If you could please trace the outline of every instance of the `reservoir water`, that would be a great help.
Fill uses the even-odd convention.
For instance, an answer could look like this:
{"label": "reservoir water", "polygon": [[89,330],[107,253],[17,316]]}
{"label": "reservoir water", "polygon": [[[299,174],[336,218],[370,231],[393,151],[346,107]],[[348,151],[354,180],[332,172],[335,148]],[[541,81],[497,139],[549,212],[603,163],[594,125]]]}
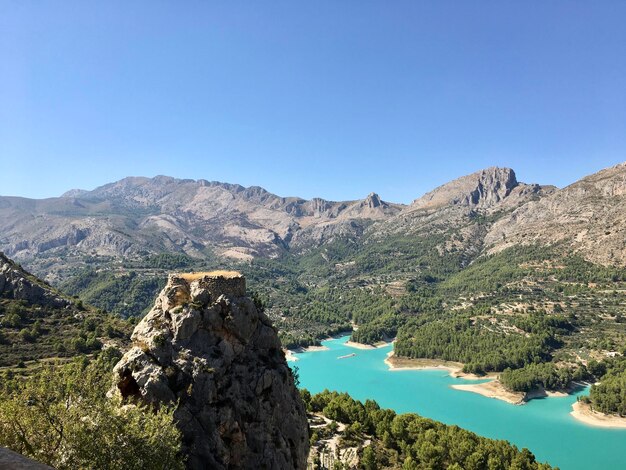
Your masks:
{"label": "reservoir water", "polygon": [[[564,470],[593,469],[605,470],[626,469],[626,430],[598,428],[582,424],[570,415],[571,406],[576,400],[576,395],[531,400],[527,405],[519,406],[467,392],[452,389],[449,385],[476,382],[451,377],[446,370],[404,370],[390,371],[384,361],[392,346],[368,350],[358,350],[345,345],[348,336],[323,342],[328,350],[296,354],[298,361],[290,364],[299,368],[301,386],[314,393],[327,389],[348,393],[358,400],[374,399],[383,407],[393,409],[398,412],[415,412],[423,416],[462,427],[487,437],[508,440],[520,448],[526,447],[536,455],[539,461],[547,462]],[[341,359],[337,357],[353,353],[357,355]]]}

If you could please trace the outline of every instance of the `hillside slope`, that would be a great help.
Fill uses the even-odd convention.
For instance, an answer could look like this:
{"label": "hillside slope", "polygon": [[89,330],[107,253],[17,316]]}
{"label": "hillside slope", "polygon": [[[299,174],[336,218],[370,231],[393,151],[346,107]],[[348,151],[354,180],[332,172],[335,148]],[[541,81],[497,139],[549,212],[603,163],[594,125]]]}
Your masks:
{"label": "hillside slope", "polygon": [[30,360],[72,356],[78,354],[99,350],[105,342],[124,343],[130,330],[127,323],[90,307],[84,306],[80,300],[69,298],[27,272],[0,252],[0,366],[13,366]]}
{"label": "hillside slope", "polygon": [[338,236],[362,232],[370,221],[383,219],[400,211],[403,206],[384,202],[374,193],[362,200],[338,202],[327,201],[319,198],[308,200],[292,197],[279,197],[259,187],[246,188],[236,185],[198,180],[183,180],[162,176],[152,178],[127,178],[90,191],[71,191],[59,198],[40,200],[0,196],[0,249],[17,260],[27,262],[32,269],[52,280],[63,277],[63,270],[71,263],[79,264],[84,257],[97,261],[134,258],[165,252],[178,252],[197,257],[209,256],[213,253],[221,257],[246,260],[256,257],[277,257],[293,247],[304,247],[326,242]]}
{"label": "hillside slope", "polygon": [[493,253],[508,247],[523,244],[549,244],[560,243],[566,251],[578,253],[586,259],[605,265],[626,265],[626,212],[623,207],[626,202],[626,162],[589,176],[540,200],[528,202],[497,222],[486,236],[485,242]]}

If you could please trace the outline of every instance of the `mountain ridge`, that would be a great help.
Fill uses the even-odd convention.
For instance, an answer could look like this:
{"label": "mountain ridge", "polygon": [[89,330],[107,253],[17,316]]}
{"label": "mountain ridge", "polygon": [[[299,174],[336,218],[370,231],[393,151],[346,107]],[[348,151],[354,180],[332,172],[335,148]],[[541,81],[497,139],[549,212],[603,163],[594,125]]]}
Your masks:
{"label": "mountain ridge", "polygon": [[0,197],[0,217],[10,223],[0,224],[0,248],[13,258],[31,262],[41,257],[75,254],[116,257],[140,256],[144,253],[180,252],[197,257],[204,256],[208,248],[218,255],[247,261],[256,257],[276,257],[288,251],[301,250],[327,243],[339,237],[361,236],[371,224],[401,214],[408,206],[385,201],[375,192],[362,199],[347,201],[330,201],[320,198],[307,199],[277,196],[258,186],[245,187],[235,184],[186,179],[178,179],[161,175],[153,178],[130,177],[90,190],[70,190],[61,197],[39,200],[11,197]]}
{"label": "mountain ridge", "polygon": [[517,244],[541,243],[546,244],[565,244],[575,253],[580,254],[588,260],[605,265],[626,265],[626,216],[622,209],[626,199],[626,163],[622,163],[587,176],[576,182],[554,193],[550,197],[530,202],[495,223],[485,240],[490,252],[497,252]]}
{"label": "mountain ridge", "polygon": [[[196,258],[212,257],[247,262],[257,258],[279,258],[288,254],[306,253],[339,240],[361,240],[365,243],[394,236],[443,237],[436,250],[461,249],[471,258],[482,252],[493,253],[517,244],[561,242],[588,259],[603,263],[626,263],[626,249],[615,234],[598,255],[594,251],[594,240],[579,234],[585,232],[584,223],[596,223],[576,210],[576,198],[584,198],[590,213],[602,213],[607,222],[611,218],[626,225],[622,217],[595,207],[606,199],[620,199],[624,190],[626,165],[622,164],[588,176],[565,188],[519,182],[513,169],[490,167],[453,180],[426,193],[407,205],[391,203],[372,193],[362,199],[343,201],[278,196],[260,187],[191,179],[179,179],[162,175],[154,177],[129,177],[90,190],[70,190],[61,197],[40,200],[0,196],[0,249],[53,283],[68,278],[68,269],[84,264],[85,259],[99,261],[135,259],[162,253],[180,253]],[[544,219],[547,213],[560,214],[561,224],[569,217],[567,237],[547,234],[552,222]],[[487,217],[490,223],[478,225],[473,222],[476,217]],[[604,226],[591,234],[596,238],[608,230]],[[618,212],[619,204],[606,204]]]}
{"label": "mountain ridge", "polygon": [[23,261],[60,254],[77,254],[110,257],[140,256],[145,253],[182,252],[195,257],[205,256],[207,250],[217,250],[219,256],[247,260],[257,256],[275,257],[288,250],[291,245],[314,243],[321,239],[327,240],[343,233],[359,233],[368,222],[399,211],[401,206],[383,201],[374,193],[362,200],[337,202],[316,198],[309,200],[292,197],[279,197],[257,186],[246,188],[240,185],[159,176],[155,178],[131,177],[88,191],[71,191],[63,197],[40,200],[0,196],[0,213],[9,224],[0,225],[0,247],[10,256]]}

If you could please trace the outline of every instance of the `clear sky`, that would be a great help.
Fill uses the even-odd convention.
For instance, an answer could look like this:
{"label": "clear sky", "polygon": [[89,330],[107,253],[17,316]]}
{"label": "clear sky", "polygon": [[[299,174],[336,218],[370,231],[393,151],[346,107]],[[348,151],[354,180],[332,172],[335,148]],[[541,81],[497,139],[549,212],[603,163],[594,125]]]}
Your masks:
{"label": "clear sky", "polygon": [[386,200],[406,202],[453,178],[493,165],[514,167],[521,181],[566,185],[585,175],[626,160],[626,3],[622,1],[364,1],[142,1],[0,0],[0,194],[33,197],[57,196],[71,187],[88,189],[132,175],[164,175],[262,186],[278,195],[319,196],[333,200],[360,198],[375,190]]}

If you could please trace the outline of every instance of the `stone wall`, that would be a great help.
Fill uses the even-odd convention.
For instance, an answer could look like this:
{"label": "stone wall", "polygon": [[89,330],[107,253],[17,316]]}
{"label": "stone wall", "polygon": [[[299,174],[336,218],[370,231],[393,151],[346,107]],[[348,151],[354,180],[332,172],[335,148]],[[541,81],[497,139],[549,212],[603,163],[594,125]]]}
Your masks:
{"label": "stone wall", "polygon": [[243,276],[231,278],[226,278],[221,276],[213,277],[206,276],[198,280],[199,287],[210,292],[212,298],[216,299],[221,295],[225,295],[229,297],[244,297],[246,293],[246,281]]}
{"label": "stone wall", "polygon": [[191,274],[173,274],[169,276],[169,284],[173,286],[179,286],[180,288],[178,295],[178,304],[182,304],[189,301],[187,293],[200,290],[204,291],[210,295],[210,300],[214,300],[223,295],[236,298],[246,296],[246,282],[245,277],[238,273],[229,275],[216,275],[209,273],[193,273]]}

